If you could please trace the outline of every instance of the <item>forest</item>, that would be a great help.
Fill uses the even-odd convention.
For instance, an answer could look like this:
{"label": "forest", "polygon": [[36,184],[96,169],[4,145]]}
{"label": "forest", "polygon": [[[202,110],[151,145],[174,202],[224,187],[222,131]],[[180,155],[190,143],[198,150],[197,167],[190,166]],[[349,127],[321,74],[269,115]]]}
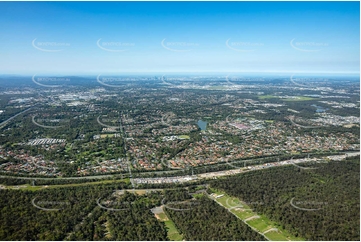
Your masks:
{"label": "forest", "polygon": [[[60,187],[50,187],[34,191],[28,190],[0,189],[0,240],[168,240],[166,227],[163,221],[157,220],[151,209],[163,205],[165,213],[174,223],[177,229],[186,240],[265,240],[263,236],[254,231],[238,218],[203,193],[208,186],[208,194],[214,189],[224,192],[245,202],[259,214],[264,215],[294,235],[309,240],[359,240],[360,179],[359,166],[359,157],[350,157],[345,160],[322,163],[306,163],[295,166],[275,167],[206,181],[189,184],[155,184],[143,185],[147,192],[139,195],[125,191],[130,186],[128,181],[117,180],[113,182],[98,184],[88,184],[73,186],[65,184]],[[4,185],[6,179],[1,180]]]}
{"label": "forest", "polygon": [[[172,208],[165,208],[166,212],[176,225],[178,230],[180,230],[184,236],[185,240],[198,241],[211,241],[215,240],[222,241],[260,241],[266,239],[258,233],[254,231],[231,213],[210,199],[203,195],[193,202],[189,204],[184,204],[172,205]],[[172,210],[175,208],[183,208],[186,210],[180,211]],[[172,194],[175,198],[174,194]]]}
{"label": "forest", "polygon": [[277,222],[285,229],[296,235],[300,236],[309,240],[359,240],[360,236],[360,201],[359,197],[360,193],[360,170],[359,157],[340,161],[333,161],[328,163],[309,166],[302,164],[303,168],[292,166],[274,168],[252,172],[234,176],[227,177],[210,182],[211,187],[217,189],[221,190],[232,196],[237,197],[248,204],[259,214],[264,214],[272,220]]}
{"label": "forest", "polygon": [[[160,204],[160,195],[156,193],[147,194],[140,196],[128,193],[126,193],[118,198],[113,196],[114,190],[124,188],[125,184],[118,184],[114,185],[100,185],[73,187],[55,188],[44,189],[36,192],[4,189],[0,189],[0,240],[21,240],[25,241],[30,240],[166,240],[166,231],[163,223],[159,222],[150,211],[150,208]],[[126,206],[127,210],[114,211],[101,208],[97,203],[101,199],[101,205],[110,207],[108,202],[114,200],[110,205],[119,206]]]}

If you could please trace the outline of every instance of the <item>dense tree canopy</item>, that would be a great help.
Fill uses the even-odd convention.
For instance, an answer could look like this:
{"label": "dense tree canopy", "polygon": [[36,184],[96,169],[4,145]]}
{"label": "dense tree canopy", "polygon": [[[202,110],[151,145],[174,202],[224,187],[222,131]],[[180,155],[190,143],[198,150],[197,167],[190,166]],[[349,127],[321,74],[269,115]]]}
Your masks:
{"label": "dense tree canopy", "polygon": [[304,168],[318,168],[316,169],[305,169],[293,166],[275,168],[257,171],[245,174],[229,177],[211,182],[211,186],[223,190],[230,195],[235,196],[246,202],[259,213],[267,215],[271,219],[280,223],[284,228],[309,240],[359,240],[360,233],[359,229],[360,225],[359,215],[360,205],[359,195],[360,191],[359,157],[343,161],[333,161],[326,164],[320,164]]}
{"label": "dense tree canopy", "polygon": [[[247,241],[260,240],[265,240],[265,238],[253,230],[227,210],[205,196],[203,196],[195,200],[189,201],[188,204],[180,204],[174,205],[170,208],[165,209],[167,213],[174,222],[183,235],[186,240],[201,241],[217,240],[222,241],[226,240],[231,241],[243,240]],[[182,211],[173,210],[179,208],[186,209]],[[173,193],[173,198],[177,197]]]}

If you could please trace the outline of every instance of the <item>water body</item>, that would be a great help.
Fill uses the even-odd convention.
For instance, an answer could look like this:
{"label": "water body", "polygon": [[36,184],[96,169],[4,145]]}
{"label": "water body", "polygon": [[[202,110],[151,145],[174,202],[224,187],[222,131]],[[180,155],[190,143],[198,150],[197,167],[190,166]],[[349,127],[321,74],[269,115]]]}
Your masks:
{"label": "water body", "polygon": [[201,130],[206,130],[207,122],[206,121],[198,120],[197,124]]}
{"label": "water body", "polygon": [[326,109],[321,106],[319,106],[314,104],[310,106],[316,107],[316,112],[319,113],[324,112],[329,109],[326,108]]}

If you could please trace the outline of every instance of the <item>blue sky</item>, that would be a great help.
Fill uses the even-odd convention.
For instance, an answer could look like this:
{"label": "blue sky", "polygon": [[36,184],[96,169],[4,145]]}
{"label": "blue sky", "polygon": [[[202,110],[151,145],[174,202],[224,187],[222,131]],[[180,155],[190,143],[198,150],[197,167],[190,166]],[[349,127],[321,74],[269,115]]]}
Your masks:
{"label": "blue sky", "polygon": [[283,73],[360,73],[360,21],[359,2],[0,2],[0,74],[98,74],[196,72],[208,72],[241,73],[245,72],[262,73],[266,72]]}

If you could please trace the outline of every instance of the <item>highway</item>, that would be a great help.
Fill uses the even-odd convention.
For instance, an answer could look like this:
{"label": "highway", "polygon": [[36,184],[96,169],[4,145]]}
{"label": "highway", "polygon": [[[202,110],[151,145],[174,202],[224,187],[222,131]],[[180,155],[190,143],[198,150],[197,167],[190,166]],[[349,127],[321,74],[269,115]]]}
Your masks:
{"label": "highway", "polygon": [[[44,177],[38,178],[39,177],[18,176],[14,176],[0,175],[0,178],[11,178],[31,180],[66,180],[89,179],[94,179],[111,178],[115,175],[99,175],[79,177],[61,177],[53,178],[55,177],[49,178]],[[280,165],[275,165],[274,161],[273,163],[266,163],[259,165],[252,165],[246,166],[251,168],[247,172],[250,171],[272,167],[278,166],[299,164],[310,161],[313,159],[305,158],[299,159],[291,159],[286,161],[276,162]],[[243,172],[245,171],[238,168],[236,169],[228,170],[198,174],[196,180],[205,178],[209,178],[218,177],[235,174]],[[326,155],[317,159],[321,160],[323,158],[327,158],[333,160],[337,160],[344,159],[348,157],[356,156],[360,155],[360,151],[354,152],[345,152],[345,155]],[[158,171],[152,173],[172,173],[177,172],[173,170],[171,171]],[[143,179],[147,179],[151,180],[156,179],[162,180],[162,179],[166,180],[165,177],[159,177],[155,178],[141,178]],[[153,172],[141,172],[140,174],[149,174]],[[277,159],[277,157],[274,158]],[[188,176],[183,176],[186,177]]]}
{"label": "highway", "polygon": [[10,121],[20,115],[32,109],[34,107],[31,107],[15,115],[4,121],[0,123],[0,129],[1,129]]}

